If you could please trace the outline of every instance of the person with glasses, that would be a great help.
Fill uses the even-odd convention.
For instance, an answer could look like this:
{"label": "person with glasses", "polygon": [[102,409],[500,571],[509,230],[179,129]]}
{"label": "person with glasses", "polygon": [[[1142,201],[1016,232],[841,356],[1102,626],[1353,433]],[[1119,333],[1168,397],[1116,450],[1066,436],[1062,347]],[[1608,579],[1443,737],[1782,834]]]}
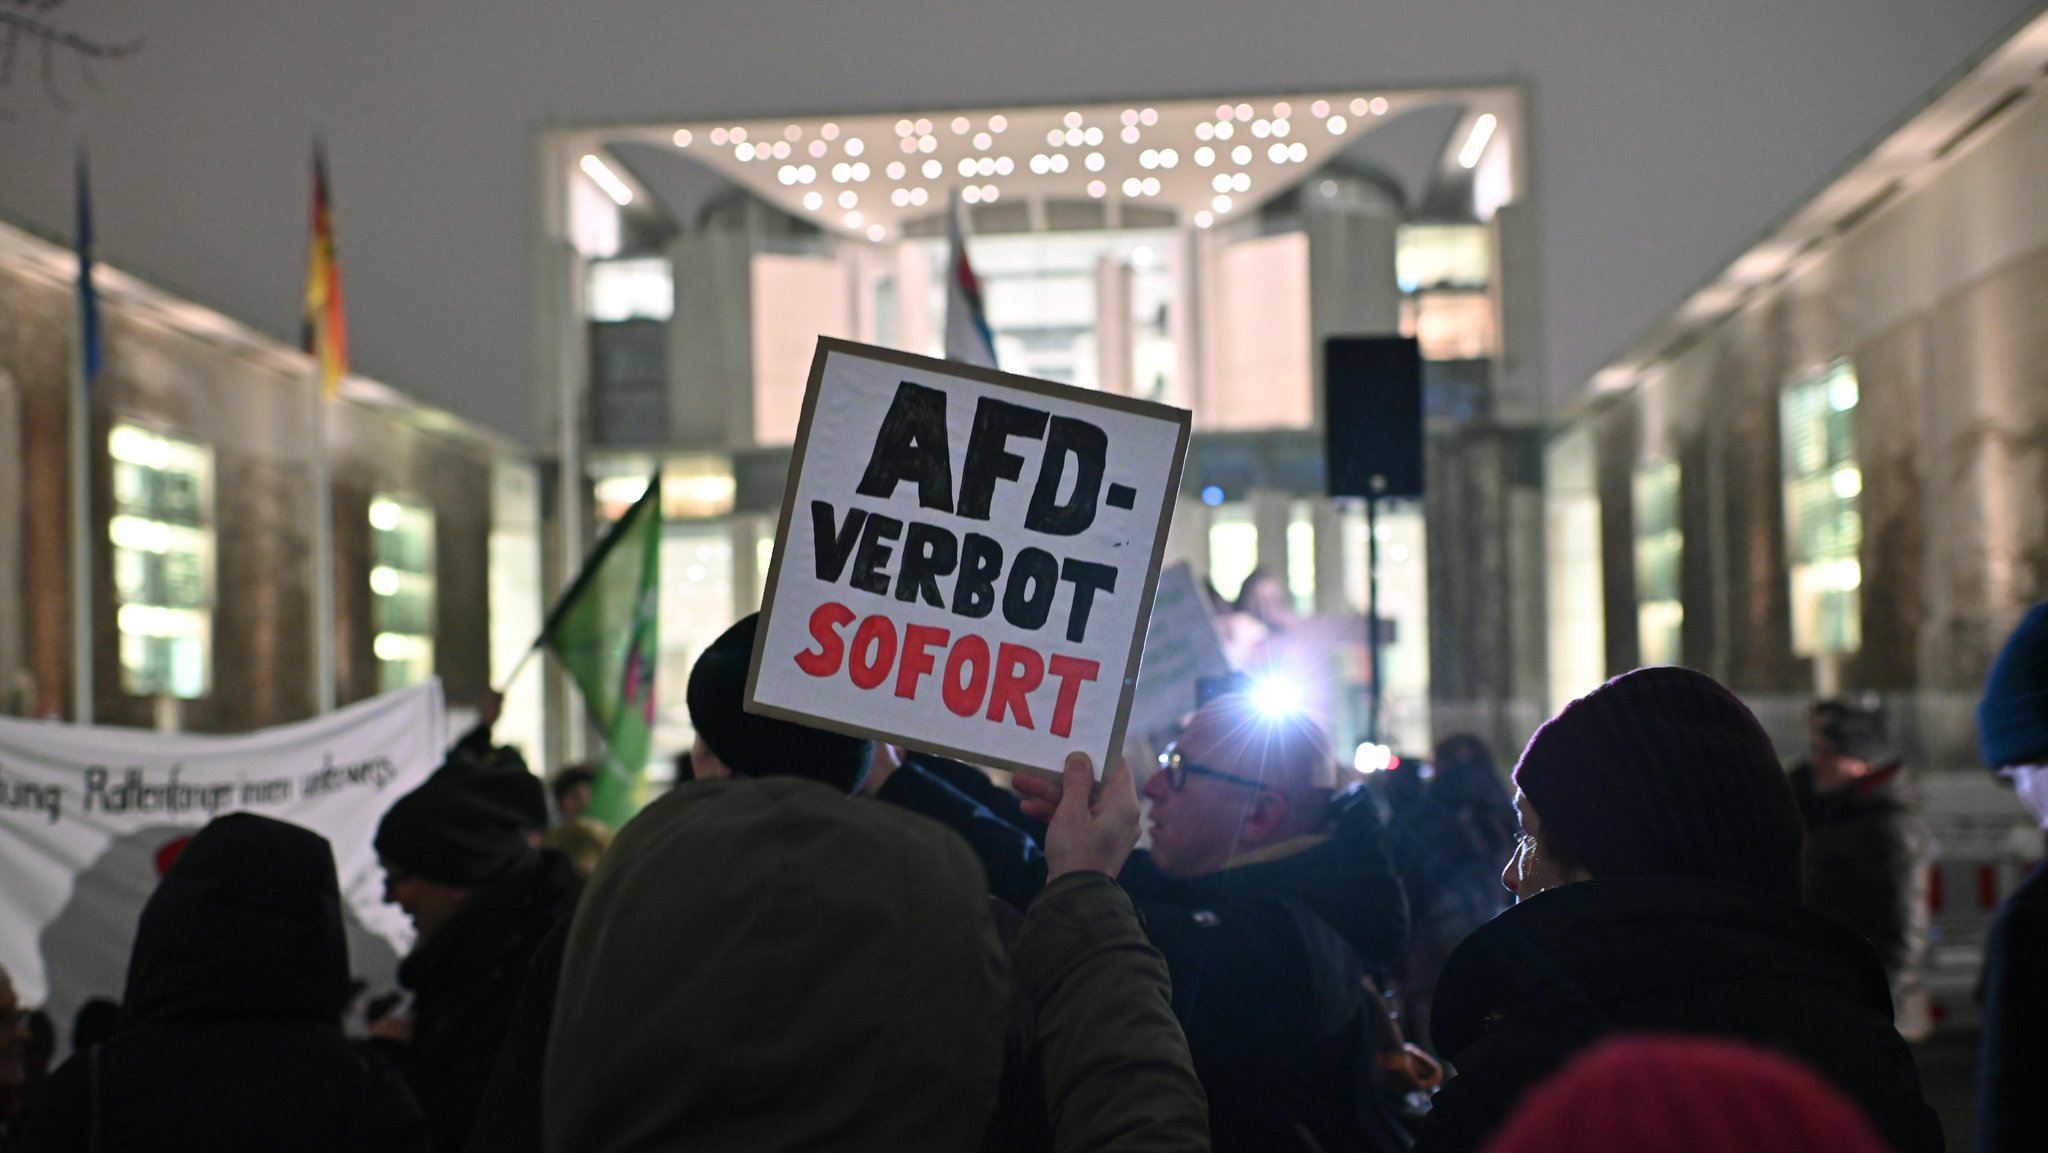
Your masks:
{"label": "person with glasses", "polygon": [[[1373,1150],[1406,1148],[1407,1140],[1373,1084],[1377,1063],[1364,976],[1383,975],[1405,946],[1408,909],[1384,847],[1379,817],[1361,788],[1338,792],[1336,763],[1327,737],[1307,714],[1263,709],[1248,693],[1236,691],[1205,704],[1159,760],[1142,790],[1149,803],[1150,849],[1133,855],[1119,879],[1143,912],[1148,936],[1168,961],[1177,1012],[1209,1099],[1214,1150]],[[1047,786],[1019,778],[1019,790],[1033,796]]]}

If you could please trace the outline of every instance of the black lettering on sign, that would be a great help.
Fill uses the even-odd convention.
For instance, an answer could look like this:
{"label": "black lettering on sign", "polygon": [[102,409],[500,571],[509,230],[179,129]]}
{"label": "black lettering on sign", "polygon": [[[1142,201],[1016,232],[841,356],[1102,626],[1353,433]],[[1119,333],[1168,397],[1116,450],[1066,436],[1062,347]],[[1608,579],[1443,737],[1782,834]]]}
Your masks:
{"label": "black lettering on sign", "polygon": [[952,610],[957,615],[976,619],[988,616],[992,612],[996,602],[994,583],[1002,568],[1004,554],[1001,545],[994,539],[979,533],[968,533],[964,540],[960,577],[955,586]]}
{"label": "black lettering on sign", "polygon": [[890,500],[901,482],[908,479],[916,484],[922,508],[953,512],[952,467],[946,421],[946,393],[903,380],[879,429],[867,466],[856,490],[860,495]]}
{"label": "black lettering on sign", "polygon": [[950,575],[958,565],[958,543],[953,533],[942,527],[914,521],[909,524],[895,591],[896,600],[908,602],[921,598],[930,605],[943,608],[945,603],[936,578]]}
{"label": "black lettering on sign", "polygon": [[1028,630],[1036,630],[1042,627],[1049,616],[1057,591],[1059,563],[1048,551],[1034,547],[1028,547],[1018,552],[1011,566],[1004,597],[1003,608],[1004,617],[1013,626]]}
{"label": "black lettering on sign", "polygon": [[[1071,417],[1052,417],[1039,474],[1025,520],[1026,529],[1054,535],[1073,536],[1088,530],[1095,517],[1106,463],[1108,436],[1099,426]],[[1064,505],[1057,500],[1070,456],[1076,461],[1076,478],[1071,498]]]}
{"label": "black lettering on sign", "polygon": [[1074,591],[1065,635],[1068,641],[1079,644],[1083,639],[1096,592],[1114,593],[1118,572],[1115,566],[1069,558],[1062,564],[1061,579],[1073,585]]}
{"label": "black lettering on sign", "polygon": [[984,397],[978,405],[962,470],[957,513],[970,519],[989,520],[993,491],[998,480],[1016,481],[1021,474],[1024,458],[1008,450],[1008,440],[1012,435],[1038,439],[1045,435],[1050,413]]}
{"label": "black lettering on sign", "polygon": [[850,507],[844,526],[834,529],[834,508],[826,501],[814,500],[811,505],[814,529],[814,550],[817,580],[828,583],[837,583],[858,540],[867,512]]}
{"label": "black lettering on sign", "polygon": [[889,577],[882,570],[889,562],[894,550],[894,543],[902,534],[903,522],[877,513],[868,515],[862,531],[849,582],[853,588],[885,596],[889,590]]}

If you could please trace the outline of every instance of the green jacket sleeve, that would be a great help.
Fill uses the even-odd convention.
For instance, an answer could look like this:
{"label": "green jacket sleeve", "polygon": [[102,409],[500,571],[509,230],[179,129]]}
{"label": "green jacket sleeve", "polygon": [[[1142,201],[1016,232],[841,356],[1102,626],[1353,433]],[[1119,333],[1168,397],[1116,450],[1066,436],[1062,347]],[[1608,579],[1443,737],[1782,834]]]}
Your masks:
{"label": "green jacket sleeve", "polygon": [[1039,1045],[1057,1153],[1193,1153],[1209,1150],[1207,1104],[1181,1028],[1172,1011],[1170,981],[1164,960],[1148,941],[1128,896],[1104,873],[1070,873],[1049,885],[1028,912],[1012,947],[1013,970],[1037,1009]]}

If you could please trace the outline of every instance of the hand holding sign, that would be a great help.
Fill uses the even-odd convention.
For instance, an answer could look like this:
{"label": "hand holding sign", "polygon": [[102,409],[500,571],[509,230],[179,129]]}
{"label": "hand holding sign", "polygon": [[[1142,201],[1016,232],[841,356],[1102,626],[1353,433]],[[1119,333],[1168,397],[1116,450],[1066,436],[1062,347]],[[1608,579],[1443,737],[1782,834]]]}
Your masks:
{"label": "hand holding sign", "polygon": [[1025,815],[1048,823],[1045,847],[1049,882],[1071,872],[1095,871],[1116,877],[1138,841],[1140,809],[1129,767],[1120,757],[1098,786],[1095,782],[1092,762],[1086,753],[1074,752],[1067,756],[1060,781],[1019,774],[1013,780],[1014,787],[1026,798],[1021,806]]}
{"label": "hand holding sign", "polygon": [[749,710],[1015,770],[1040,771],[1078,746],[1106,759],[1121,747],[1169,514],[1188,437],[1189,414],[1180,410],[829,339],[820,342],[800,429],[749,682]]}

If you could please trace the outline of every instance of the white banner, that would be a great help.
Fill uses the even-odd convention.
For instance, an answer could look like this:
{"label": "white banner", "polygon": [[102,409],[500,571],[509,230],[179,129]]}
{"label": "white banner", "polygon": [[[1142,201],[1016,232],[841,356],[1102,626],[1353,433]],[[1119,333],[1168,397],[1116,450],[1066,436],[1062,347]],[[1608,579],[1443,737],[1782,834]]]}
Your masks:
{"label": "white banner", "polygon": [[751,671],[748,709],[1000,767],[1057,772],[1070,750],[1092,752],[1099,771],[1122,746],[1142,641],[1190,427],[1190,414],[1178,409],[827,338],[820,341],[804,408]]}
{"label": "white banner", "polygon": [[382,904],[383,879],[371,841],[388,806],[431,774],[445,756],[445,722],[442,689],[437,680],[360,703],[313,720],[242,735],[190,735],[0,719],[0,963],[10,972],[23,1005],[45,1007],[67,1045],[73,1013],[89,997],[121,998],[137,917],[159,878],[159,855],[218,815],[242,809],[296,824],[326,836],[336,853],[353,972],[375,990],[390,988],[397,959],[410,947],[412,928],[398,908]]}

